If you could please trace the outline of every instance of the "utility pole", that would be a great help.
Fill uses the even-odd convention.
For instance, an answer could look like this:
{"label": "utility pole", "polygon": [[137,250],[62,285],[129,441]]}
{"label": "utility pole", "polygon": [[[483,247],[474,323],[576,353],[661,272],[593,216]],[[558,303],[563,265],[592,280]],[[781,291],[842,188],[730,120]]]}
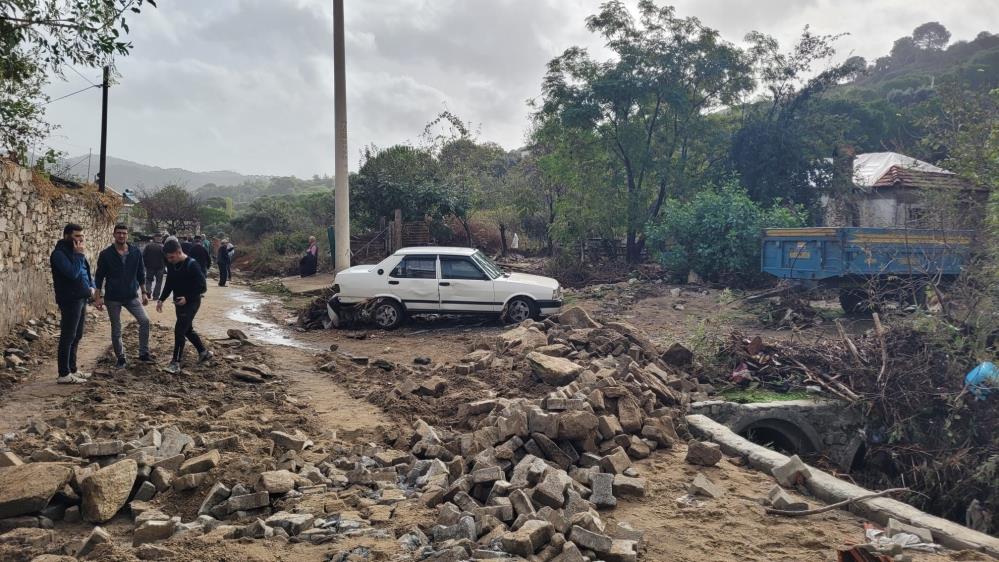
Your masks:
{"label": "utility pole", "polygon": [[109,79],[110,72],[109,66],[104,66],[103,71],[102,96],[102,111],[101,134],[100,151],[99,178],[98,183],[99,191],[103,193],[106,189],[106,154],[107,137],[108,99]]}
{"label": "utility pole", "polygon": [[335,186],[335,204],[334,231],[335,251],[335,273],[350,267],[351,257],[347,141],[345,64],[344,0],[333,0],[334,36],[334,106],[335,128],[335,166],[334,170]]}

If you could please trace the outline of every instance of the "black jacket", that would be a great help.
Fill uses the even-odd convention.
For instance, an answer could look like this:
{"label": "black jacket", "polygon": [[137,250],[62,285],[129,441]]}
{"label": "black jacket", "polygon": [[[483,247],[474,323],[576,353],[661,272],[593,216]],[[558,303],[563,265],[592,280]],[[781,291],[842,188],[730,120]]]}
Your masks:
{"label": "black jacket", "polygon": [[207,274],[207,273],[210,268],[212,261],[210,253],[200,243],[193,243],[188,253],[191,257],[195,259],[201,267],[203,272]]}
{"label": "black jacket", "polygon": [[167,264],[167,278],[159,300],[166,301],[172,293],[176,297],[184,296],[188,302],[200,299],[202,294],[208,290],[205,275],[199,264],[189,256],[186,261],[178,264]]}
{"label": "black jacket", "polygon": [[143,259],[146,270],[153,272],[162,270],[166,267],[165,257],[162,244],[154,242],[149,242],[143,250]]}
{"label": "black jacket", "polygon": [[103,250],[99,255],[98,259],[95,283],[98,290],[103,290],[103,295],[106,300],[116,302],[128,302],[137,297],[139,288],[144,285],[145,277],[145,269],[143,257],[137,247],[128,243],[128,252],[125,256],[124,262],[113,244]]}
{"label": "black jacket", "polygon": [[52,270],[54,291],[57,303],[61,305],[84,299],[89,299],[94,286],[89,263],[84,255],[75,253],[71,241],[59,240],[50,256],[50,265]]}

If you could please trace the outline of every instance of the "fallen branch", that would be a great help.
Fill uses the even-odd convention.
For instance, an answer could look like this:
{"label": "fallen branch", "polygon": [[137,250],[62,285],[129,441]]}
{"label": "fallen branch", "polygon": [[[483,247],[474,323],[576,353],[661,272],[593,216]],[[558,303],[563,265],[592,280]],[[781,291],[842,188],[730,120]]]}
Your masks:
{"label": "fallen branch", "polygon": [[865,365],[855,345],[845,332],[841,320],[837,318],[834,323],[840,337],[855,360],[858,365]]}
{"label": "fallen branch", "polygon": [[819,514],[846,506],[856,502],[881,497],[895,493],[909,491],[909,488],[892,488],[877,492],[863,495],[824,506],[824,507],[800,511],[781,510],[769,507],[765,509],[767,514],[779,515],[793,517],[812,515]]}
{"label": "fallen branch", "polygon": [[859,400],[859,396],[850,389],[841,383],[826,376],[811,371],[806,366],[796,359],[792,359],[792,362],[800,369],[811,379],[831,392],[850,402],[854,402]]}
{"label": "fallen branch", "polygon": [[875,327],[875,331],[878,337],[880,344],[882,360],[882,365],[878,375],[877,380],[880,385],[886,372],[888,359],[887,353],[887,349],[883,327],[878,313],[872,313],[872,315]]}

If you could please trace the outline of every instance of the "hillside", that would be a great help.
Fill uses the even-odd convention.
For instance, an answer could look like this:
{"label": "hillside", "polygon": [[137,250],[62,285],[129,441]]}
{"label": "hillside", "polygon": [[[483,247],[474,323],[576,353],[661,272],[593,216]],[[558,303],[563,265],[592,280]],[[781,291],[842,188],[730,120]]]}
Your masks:
{"label": "hillside", "polygon": [[[107,184],[118,189],[154,190],[166,185],[177,185],[193,191],[207,184],[213,184],[221,186],[230,186],[256,180],[266,180],[270,176],[256,175],[245,175],[231,171],[218,171],[196,172],[180,168],[164,168],[143,164],[109,156],[107,160],[108,176]],[[80,179],[87,179],[88,155],[67,157],[61,160],[53,169],[55,174]],[[96,175],[99,165],[99,156],[95,154],[90,157],[89,167],[91,180]]]}

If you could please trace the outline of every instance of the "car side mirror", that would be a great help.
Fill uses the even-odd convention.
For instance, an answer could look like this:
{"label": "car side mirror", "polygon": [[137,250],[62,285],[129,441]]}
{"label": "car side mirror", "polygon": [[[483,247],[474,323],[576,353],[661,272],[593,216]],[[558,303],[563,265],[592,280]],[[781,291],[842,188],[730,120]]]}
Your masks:
{"label": "car side mirror", "polygon": [[383,269],[378,269],[377,272],[378,275],[383,275],[384,271]]}

